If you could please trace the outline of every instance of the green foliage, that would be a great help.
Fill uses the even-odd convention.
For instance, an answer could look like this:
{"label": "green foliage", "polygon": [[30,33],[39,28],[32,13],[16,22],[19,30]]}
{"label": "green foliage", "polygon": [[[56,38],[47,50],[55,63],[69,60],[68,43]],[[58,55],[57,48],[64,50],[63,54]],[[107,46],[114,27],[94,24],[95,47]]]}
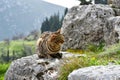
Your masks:
{"label": "green foliage", "polygon": [[120,61],[118,59],[120,58],[116,57],[118,58],[114,57],[101,57],[90,55],[89,55],[85,57],[75,58],[71,58],[64,60],[66,61],[62,66],[60,70],[61,71],[60,74],[59,80],[67,80],[68,75],[74,70],[80,68],[92,66],[105,65],[110,64],[108,63],[120,64]]}
{"label": "green foliage", "polygon": [[98,45],[92,44],[88,44],[87,46],[87,50],[90,51],[91,51],[95,53],[103,52],[104,50],[105,45],[104,42],[100,42]]}
{"label": "green foliage", "polygon": [[[60,72],[61,70],[59,80],[67,80],[67,78],[69,74],[70,73],[74,70],[80,68],[92,66],[102,65],[115,64],[120,65],[120,43],[112,45],[108,47],[107,47],[103,50],[104,45],[102,44],[100,44],[100,45],[96,47],[95,45],[93,46],[92,44],[92,48],[88,48],[92,51],[87,50],[85,51],[84,49],[84,54],[86,54],[85,58],[84,56],[82,57],[83,56],[76,58],[69,58],[64,60],[64,62],[61,67]],[[68,52],[77,53],[75,52],[79,53],[79,51],[77,50],[68,50]],[[80,53],[81,55],[81,52]]]}
{"label": "green foliage", "polygon": [[[65,62],[60,70],[61,72],[60,71],[60,76],[58,80],[67,80],[67,76],[74,70],[79,68],[84,67],[88,65],[88,62],[83,60],[87,60],[83,58],[68,58],[70,59],[63,61]],[[70,63],[67,62],[68,60],[69,62]]]}
{"label": "green foliage", "polygon": [[[108,60],[106,58],[103,60],[94,56],[85,56],[87,57],[73,58],[69,58],[68,60],[64,60],[66,61],[61,68],[60,72],[61,70],[59,80],[67,80],[68,75],[74,70],[80,68],[91,66],[96,65],[107,65],[108,64]],[[68,61],[69,61],[69,62],[68,63]]]}
{"label": "green foliage", "polygon": [[[7,62],[21,57],[30,55],[34,53],[35,51],[35,41],[29,41],[17,40],[15,41],[10,41],[10,44],[9,45],[5,45],[7,44],[3,41],[4,42],[0,42],[0,62],[2,62],[6,61]],[[9,49],[6,47],[9,46]],[[9,56],[8,54],[9,51]],[[10,60],[7,60],[8,59]]]}
{"label": "green foliage", "polygon": [[8,68],[10,64],[11,63],[3,63],[5,64],[0,64],[0,80],[4,80],[4,76],[6,71]]}
{"label": "green foliage", "polygon": [[92,4],[92,0],[87,1],[85,0],[78,0],[81,2],[80,5],[87,5]]}
{"label": "green foliage", "polygon": [[105,51],[100,53],[99,55],[102,56],[111,56],[118,55],[118,57],[120,57],[119,53],[120,55],[120,42],[111,46],[107,46],[105,49]]}
{"label": "green foliage", "polygon": [[32,47],[33,50],[35,47],[35,41],[28,41],[18,40],[16,41],[11,41],[10,47],[10,51],[14,51],[12,50],[18,51],[22,51],[20,50],[24,49],[24,45],[26,45]]}
{"label": "green foliage", "polygon": [[41,26],[41,33],[45,32],[46,31],[55,31],[61,28],[62,24],[62,22],[64,18],[68,11],[68,8],[66,8],[64,12],[64,14],[60,19],[59,12],[58,13],[51,16],[49,17],[51,18],[47,18],[46,16],[46,18],[43,22]]}

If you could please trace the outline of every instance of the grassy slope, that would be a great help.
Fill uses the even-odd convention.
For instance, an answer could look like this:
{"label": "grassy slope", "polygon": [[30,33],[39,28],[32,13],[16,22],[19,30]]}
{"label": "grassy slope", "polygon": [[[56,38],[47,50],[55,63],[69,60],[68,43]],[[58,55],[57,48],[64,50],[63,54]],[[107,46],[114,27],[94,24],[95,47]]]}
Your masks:
{"label": "grassy slope", "polygon": [[[26,45],[32,47],[33,51],[35,47],[35,41],[28,41],[18,40],[16,41],[11,41],[10,44],[9,48],[10,52],[10,55],[12,55],[12,51],[15,50],[13,51],[18,51],[18,52],[22,50],[23,49],[23,45]],[[5,50],[3,51],[7,50],[7,44],[4,44],[6,43],[2,41],[1,43],[0,41],[0,51]],[[0,53],[2,53],[1,51]]]}
{"label": "grassy slope", "polygon": [[[99,50],[96,46],[91,48],[90,49],[90,50],[83,51],[81,50],[76,50],[78,51],[74,50],[68,50],[68,52],[76,53],[80,53],[80,54],[84,52],[87,56],[86,57],[72,58],[67,59],[66,63],[63,64],[60,71],[61,71],[60,74],[59,80],[67,80],[67,77],[69,74],[70,73],[74,70],[80,68],[91,66],[100,65],[116,64],[118,64],[119,66],[120,62],[120,43],[116,44],[115,44],[105,48],[104,47],[102,51],[102,48],[99,48]],[[69,63],[68,61],[69,59]]]}

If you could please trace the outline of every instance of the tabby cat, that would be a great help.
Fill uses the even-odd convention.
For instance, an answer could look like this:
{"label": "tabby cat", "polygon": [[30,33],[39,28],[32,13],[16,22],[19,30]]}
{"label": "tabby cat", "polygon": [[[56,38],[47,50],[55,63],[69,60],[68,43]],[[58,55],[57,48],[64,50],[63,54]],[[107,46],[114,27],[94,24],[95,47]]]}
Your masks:
{"label": "tabby cat", "polygon": [[61,50],[61,45],[62,45],[64,41],[64,37],[61,33],[60,35],[60,30],[59,30],[55,32],[44,32],[41,36],[37,41],[37,46],[36,50],[38,51],[36,51],[40,59],[41,58],[61,58],[62,56],[60,52],[59,54],[60,48]]}

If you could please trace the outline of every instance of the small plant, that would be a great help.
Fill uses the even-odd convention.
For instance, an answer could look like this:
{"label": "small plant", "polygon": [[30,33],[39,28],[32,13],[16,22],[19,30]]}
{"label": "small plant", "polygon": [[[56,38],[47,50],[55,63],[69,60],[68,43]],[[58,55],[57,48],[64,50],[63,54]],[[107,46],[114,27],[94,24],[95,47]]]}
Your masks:
{"label": "small plant", "polygon": [[101,41],[98,45],[92,44],[88,44],[87,49],[89,51],[91,51],[95,53],[99,53],[104,51],[104,46],[106,45],[102,42]]}
{"label": "small plant", "polygon": [[99,56],[112,56],[116,55],[114,56],[118,55],[119,58],[120,50],[120,41],[119,43],[109,46],[104,49],[106,50],[100,53],[99,52]]}

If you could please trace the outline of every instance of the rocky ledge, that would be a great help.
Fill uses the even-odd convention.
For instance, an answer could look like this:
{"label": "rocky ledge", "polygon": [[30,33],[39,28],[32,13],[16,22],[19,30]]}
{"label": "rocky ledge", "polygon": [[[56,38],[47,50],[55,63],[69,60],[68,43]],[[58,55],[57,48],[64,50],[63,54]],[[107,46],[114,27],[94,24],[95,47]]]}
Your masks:
{"label": "rocky ledge", "polygon": [[59,75],[59,69],[62,63],[64,58],[72,57],[83,56],[85,55],[76,55],[64,52],[62,52],[63,56],[62,55],[62,59],[52,58],[54,59],[41,59],[43,58],[39,59],[37,55],[37,54],[32,55],[30,56],[24,57],[20,59],[18,59],[12,62],[9,68],[6,73],[5,78],[5,80],[57,80],[57,79]]}

